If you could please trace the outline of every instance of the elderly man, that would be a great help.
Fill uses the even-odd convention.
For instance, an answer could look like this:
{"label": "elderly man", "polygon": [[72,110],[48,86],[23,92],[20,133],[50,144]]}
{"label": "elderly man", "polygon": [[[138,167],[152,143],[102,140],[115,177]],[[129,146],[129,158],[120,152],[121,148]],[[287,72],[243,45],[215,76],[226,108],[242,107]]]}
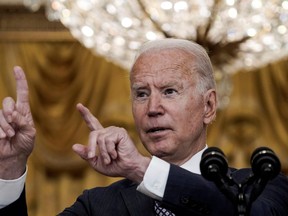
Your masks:
{"label": "elderly man", "polygon": [[[91,131],[88,145],[75,144],[72,149],[90,164],[96,171],[109,176],[121,176],[126,178],[104,188],[95,188],[84,192],[71,207],[65,209],[60,215],[146,215],[161,215],[161,211],[165,211],[164,215],[235,215],[237,211],[232,202],[212,183],[205,180],[200,174],[199,165],[203,151],[207,148],[206,141],[206,127],[215,119],[217,102],[214,78],[211,63],[207,54],[203,48],[197,44],[185,40],[175,39],[166,39],[145,43],[137,55],[130,74],[132,109],[136,127],[141,140],[146,149],[151,153],[151,157],[145,157],[138,152],[124,128],[110,127],[104,128],[83,104],[76,105],[78,109]],[[17,184],[19,189],[3,206],[7,206],[0,210],[0,215],[7,213],[13,215],[14,206],[26,207],[23,187],[25,176],[25,168],[27,160],[32,150],[35,132],[28,102],[28,89],[24,74],[20,68],[15,68],[15,74],[17,85],[17,97],[16,104],[10,97],[3,100],[3,108],[0,114],[0,155],[1,163],[0,178],[7,179],[5,184]],[[288,179],[280,174],[275,180],[270,181],[265,190],[251,206],[251,215],[288,215]],[[231,174],[236,179],[240,179],[249,175],[252,170],[231,170]]]}

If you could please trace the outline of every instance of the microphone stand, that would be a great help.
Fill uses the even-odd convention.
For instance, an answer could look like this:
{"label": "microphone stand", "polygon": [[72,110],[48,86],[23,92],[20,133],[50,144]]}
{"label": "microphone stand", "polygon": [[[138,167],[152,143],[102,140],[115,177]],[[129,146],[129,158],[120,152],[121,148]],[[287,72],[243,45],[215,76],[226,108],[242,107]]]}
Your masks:
{"label": "microphone stand", "polygon": [[[222,176],[219,171],[219,167],[217,165],[213,164],[209,166],[210,170],[209,170],[211,177],[213,174],[214,178],[213,181],[219,189],[227,198],[233,202],[236,206],[237,215],[240,216],[247,216],[249,215],[247,211],[247,203],[245,194],[244,190],[244,186],[250,182],[252,178],[248,179],[246,182],[237,184],[231,176]],[[238,190],[238,194],[236,196],[229,187],[236,185]]]}
{"label": "microphone stand", "polygon": [[238,188],[237,203],[237,208],[238,216],[246,216],[248,215],[247,211],[246,198],[243,188],[242,184],[238,184]]}
{"label": "microphone stand", "polygon": [[[227,198],[231,200],[236,206],[237,215],[240,216],[249,216],[249,210],[247,202],[246,194],[244,188],[247,185],[251,183],[252,183],[253,177],[249,178],[245,181],[242,183],[236,183],[232,177],[230,176],[226,176],[226,181],[222,180],[222,185],[218,184],[220,183],[214,182],[219,189],[225,194]],[[228,188],[234,185],[236,185],[238,194],[234,194],[230,188]],[[228,182],[228,186],[227,184]]]}
{"label": "microphone stand", "polygon": [[244,187],[250,185],[254,184],[255,178],[255,177],[256,176],[252,175],[242,182],[243,183],[236,184],[235,180],[234,182],[237,186],[238,189],[237,200],[236,200],[238,216],[249,216],[250,211],[250,207],[252,203],[260,194],[260,193],[255,196],[255,198],[253,201],[249,198],[247,201],[246,192],[244,191]]}

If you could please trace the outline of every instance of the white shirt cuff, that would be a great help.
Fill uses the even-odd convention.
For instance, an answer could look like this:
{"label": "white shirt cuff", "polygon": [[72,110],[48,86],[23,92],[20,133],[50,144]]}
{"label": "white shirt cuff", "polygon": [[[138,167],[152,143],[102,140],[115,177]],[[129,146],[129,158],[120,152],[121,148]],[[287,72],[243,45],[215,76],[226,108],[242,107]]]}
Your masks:
{"label": "white shirt cuff", "polygon": [[17,200],[20,196],[24,188],[24,186],[27,174],[27,167],[26,170],[24,174],[20,177],[17,179],[10,180],[6,180],[0,179],[0,209],[1,209],[7,206]]}
{"label": "white shirt cuff", "polygon": [[137,188],[137,190],[146,195],[150,197],[158,200],[162,200],[164,193],[167,181],[170,168],[170,164],[169,163],[154,156],[153,156],[151,161],[145,173],[143,180]]}

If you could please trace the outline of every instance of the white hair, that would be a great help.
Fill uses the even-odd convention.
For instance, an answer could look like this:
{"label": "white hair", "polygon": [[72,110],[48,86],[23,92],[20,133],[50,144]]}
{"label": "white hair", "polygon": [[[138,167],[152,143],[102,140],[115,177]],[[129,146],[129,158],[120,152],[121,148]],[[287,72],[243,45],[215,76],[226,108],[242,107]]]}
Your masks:
{"label": "white hair", "polygon": [[195,71],[199,75],[200,81],[197,86],[202,93],[209,89],[215,89],[216,87],[213,71],[212,65],[209,57],[206,51],[203,47],[196,43],[188,40],[180,39],[167,38],[165,39],[155,40],[144,43],[137,53],[135,57],[134,64],[141,54],[155,50],[160,51],[158,50],[175,49],[179,49],[184,51],[190,54],[194,65],[191,71]]}

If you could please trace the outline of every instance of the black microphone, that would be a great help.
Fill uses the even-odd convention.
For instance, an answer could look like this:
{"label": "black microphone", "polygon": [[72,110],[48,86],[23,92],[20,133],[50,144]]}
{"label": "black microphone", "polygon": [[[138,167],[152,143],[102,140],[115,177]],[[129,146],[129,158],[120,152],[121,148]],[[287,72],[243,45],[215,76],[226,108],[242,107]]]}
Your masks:
{"label": "black microphone", "polygon": [[223,151],[216,147],[210,147],[203,152],[202,157],[200,163],[200,169],[202,176],[206,179],[215,183],[216,185],[230,200],[235,201],[235,196],[231,189],[228,187],[233,183],[231,178],[230,180],[227,175],[228,169],[228,163]]}
{"label": "black microphone", "polygon": [[250,162],[251,164],[252,170],[256,177],[263,178],[267,179],[268,180],[272,179],[277,176],[280,172],[281,168],[281,164],[280,161],[274,152],[274,151],[267,147],[260,147],[253,151]]}
{"label": "black microphone", "polygon": [[212,147],[208,148],[203,152],[202,157],[200,163],[200,170],[203,177],[210,181],[216,181],[220,178],[224,176],[226,176],[228,169],[228,165],[227,160],[223,152],[219,148],[215,147]]}
{"label": "black microphone", "polygon": [[274,151],[267,147],[259,147],[252,153],[251,160],[250,159],[252,170],[254,174],[253,178],[255,179],[255,182],[252,190],[250,196],[249,203],[249,207],[251,206],[252,202],[256,200],[258,196],[262,193],[265,187],[269,180],[271,180],[277,176],[280,173],[281,169],[281,165],[280,161],[274,152]]}

